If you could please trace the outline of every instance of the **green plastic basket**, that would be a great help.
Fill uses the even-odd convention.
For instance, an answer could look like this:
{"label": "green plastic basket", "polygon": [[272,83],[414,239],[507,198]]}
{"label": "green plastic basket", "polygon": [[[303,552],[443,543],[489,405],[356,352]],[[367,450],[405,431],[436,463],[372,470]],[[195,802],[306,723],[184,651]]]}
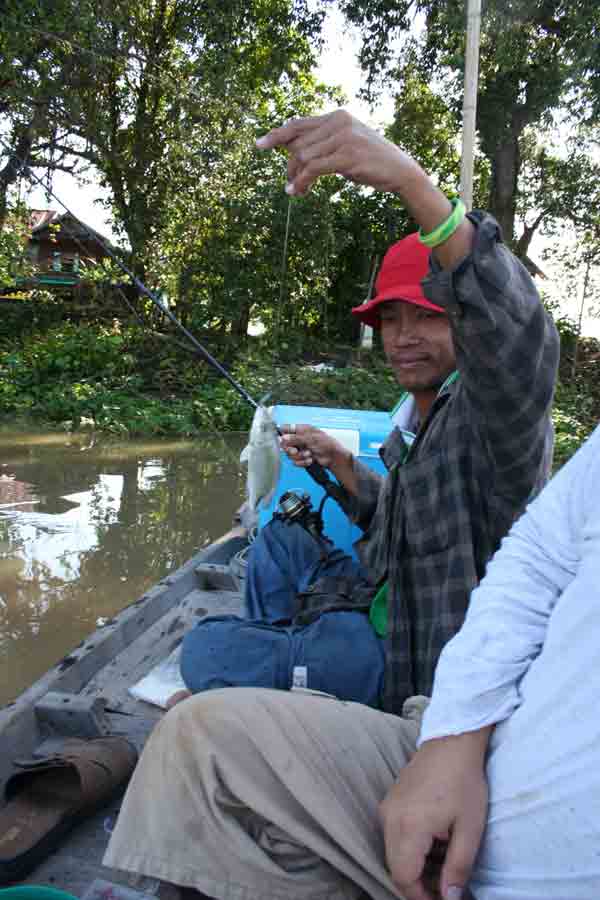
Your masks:
{"label": "green plastic basket", "polygon": [[40,885],[25,885],[0,889],[0,900],[79,900],[74,895],[59,889]]}

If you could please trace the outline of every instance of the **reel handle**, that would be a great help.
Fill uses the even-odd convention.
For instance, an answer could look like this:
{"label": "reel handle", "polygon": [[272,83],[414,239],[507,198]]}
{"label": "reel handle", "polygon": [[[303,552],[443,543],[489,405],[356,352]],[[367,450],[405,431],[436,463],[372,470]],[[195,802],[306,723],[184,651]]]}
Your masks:
{"label": "reel handle", "polygon": [[[341,509],[346,515],[350,516],[350,505],[346,491],[329,477],[326,469],[319,463],[315,461],[304,469],[309,475],[318,485],[322,487],[327,495],[337,502]],[[280,437],[284,434],[280,427],[275,425],[277,433]]]}
{"label": "reel handle", "polygon": [[348,495],[344,489],[330,478],[325,468],[319,462],[313,462],[306,469],[307,473],[312,477],[314,481],[322,487],[327,495],[336,501],[346,515],[350,516],[350,505]]}

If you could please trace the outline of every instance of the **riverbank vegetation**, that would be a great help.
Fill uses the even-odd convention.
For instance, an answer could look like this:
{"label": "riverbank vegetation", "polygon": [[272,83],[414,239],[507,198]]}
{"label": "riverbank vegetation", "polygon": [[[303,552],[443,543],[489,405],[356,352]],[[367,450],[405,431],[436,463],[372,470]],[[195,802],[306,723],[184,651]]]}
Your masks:
{"label": "riverbank vegetation", "polygon": [[[95,265],[81,258],[76,288],[45,294],[34,287],[35,261],[27,247],[31,179],[36,177],[51,189],[57,173],[71,172],[74,186],[91,178],[101,186],[114,233],[112,248],[258,399],[270,391],[273,401],[378,408],[392,407],[398,391],[378,351],[357,351],[359,335],[347,310],[367,295],[386,247],[414,227],[398,200],[333,178],[321,179],[307,198],[290,200],[284,193],[285,156],[256,151],[255,138],[291,116],[310,115],[344,102],[339,87],[315,74],[327,18],[334,10],[340,26],[355,28],[365,98],[375,102],[384,87],[394,98],[394,111],[382,128],[388,137],[417,158],[450,196],[458,191],[464,32],[463,2],[418,1],[419,27],[407,0],[228,0],[159,0],[145,4],[96,0],[4,0],[0,32],[0,417],[28,417],[61,428],[96,428],[119,434],[183,434],[247,427],[251,412],[231,389],[191,356],[126,276],[105,259]],[[600,9],[596,0],[566,6],[561,0],[515,4],[489,0],[482,23],[474,205],[490,210],[501,224],[505,238],[542,284],[546,260],[564,257],[563,293],[582,294],[581,310],[600,305],[600,165],[597,152],[600,115],[600,60],[597,49]],[[564,354],[556,400],[557,458],[564,461],[598,419],[597,345],[579,340],[580,323],[559,319]],[[540,237],[547,256],[532,251]],[[67,224],[54,237],[70,240]]]}
{"label": "riverbank vegetation", "polygon": [[[206,364],[194,357],[185,346],[162,331],[153,333],[134,324],[65,321],[65,309],[52,298],[44,304],[45,322],[32,321],[31,309],[18,305],[0,326],[0,420],[69,430],[93,429],[121,436],[160,435],[190,436],[205,432],[246,431],[253,412],[240,396]],[[331,342],[297,333],[275,348],[265,338],[253,337],[240,344],[206,335],[212,351],[255,399],[270,398],[267,402],[370,409],[392,409],[400,392],[377,344],[372,351],[358,349],[351,344],[331,346]],[[554,408],[557,466],[566,461],[600,419],[600,388],[597,375],[600,362],[600,343],[591,339],[576,342],[577,330],[571,322],[559,320],[563,357]],[[573,372],[574,349],[577,345],[579,359]]]}

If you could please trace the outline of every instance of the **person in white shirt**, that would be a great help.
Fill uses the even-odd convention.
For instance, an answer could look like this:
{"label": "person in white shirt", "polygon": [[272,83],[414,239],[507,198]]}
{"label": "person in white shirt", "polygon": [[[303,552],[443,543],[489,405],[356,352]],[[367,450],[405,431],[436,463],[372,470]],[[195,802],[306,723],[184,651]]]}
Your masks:
{"label": "person in white shirt", "polygon": [[190,699],[171,710],[152,735],[132,779],[104,863],[200,890],[222,900],[278,900],[287,895],[295,900],[428,899],[432,896],[422,870],[434,840],[449,841],[439,883],[445,900],[471,895],[477,900],[592,900],[600,898],[600,665],[600,428],[548,485],[506,537],[472,598],[464,626],[441,653],[431,700],[419,730],[419,701],[410,700],[401,717],[327,697],[268,690],[229,689]]}
{"label": "person in white shirt", "polygon": [[458,900],[466,887],[477,900],[596,900],[600,895],[600,718],[597,713],[600,681],[600,427],[550,483],[511,530],[488,567],[485,578],[473,594],[462,630],[446,645],[437,666],[432,699],[423,719],[418,750],[382,803],[386,859],[395,885],[405,900],[425,900],[430,896],[421,878],[425,859],[435,839],[449,840],[440,884],[444,900]]}

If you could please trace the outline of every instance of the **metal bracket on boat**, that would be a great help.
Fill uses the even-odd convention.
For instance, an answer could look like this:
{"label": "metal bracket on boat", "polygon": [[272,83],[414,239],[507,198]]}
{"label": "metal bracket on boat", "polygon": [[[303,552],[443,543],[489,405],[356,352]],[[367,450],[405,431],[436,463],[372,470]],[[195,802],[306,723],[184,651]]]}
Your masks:
{"label": "metal bracket on boat", "polygon": [[44,730],[66,736],[73,736],[83,738],[91,738],[101,736],[110,732],[110,724],[104,712],[106,701],[103,697],[89,697],[63,692],[47,692],[35,705],[35,713],[40,725]]}

